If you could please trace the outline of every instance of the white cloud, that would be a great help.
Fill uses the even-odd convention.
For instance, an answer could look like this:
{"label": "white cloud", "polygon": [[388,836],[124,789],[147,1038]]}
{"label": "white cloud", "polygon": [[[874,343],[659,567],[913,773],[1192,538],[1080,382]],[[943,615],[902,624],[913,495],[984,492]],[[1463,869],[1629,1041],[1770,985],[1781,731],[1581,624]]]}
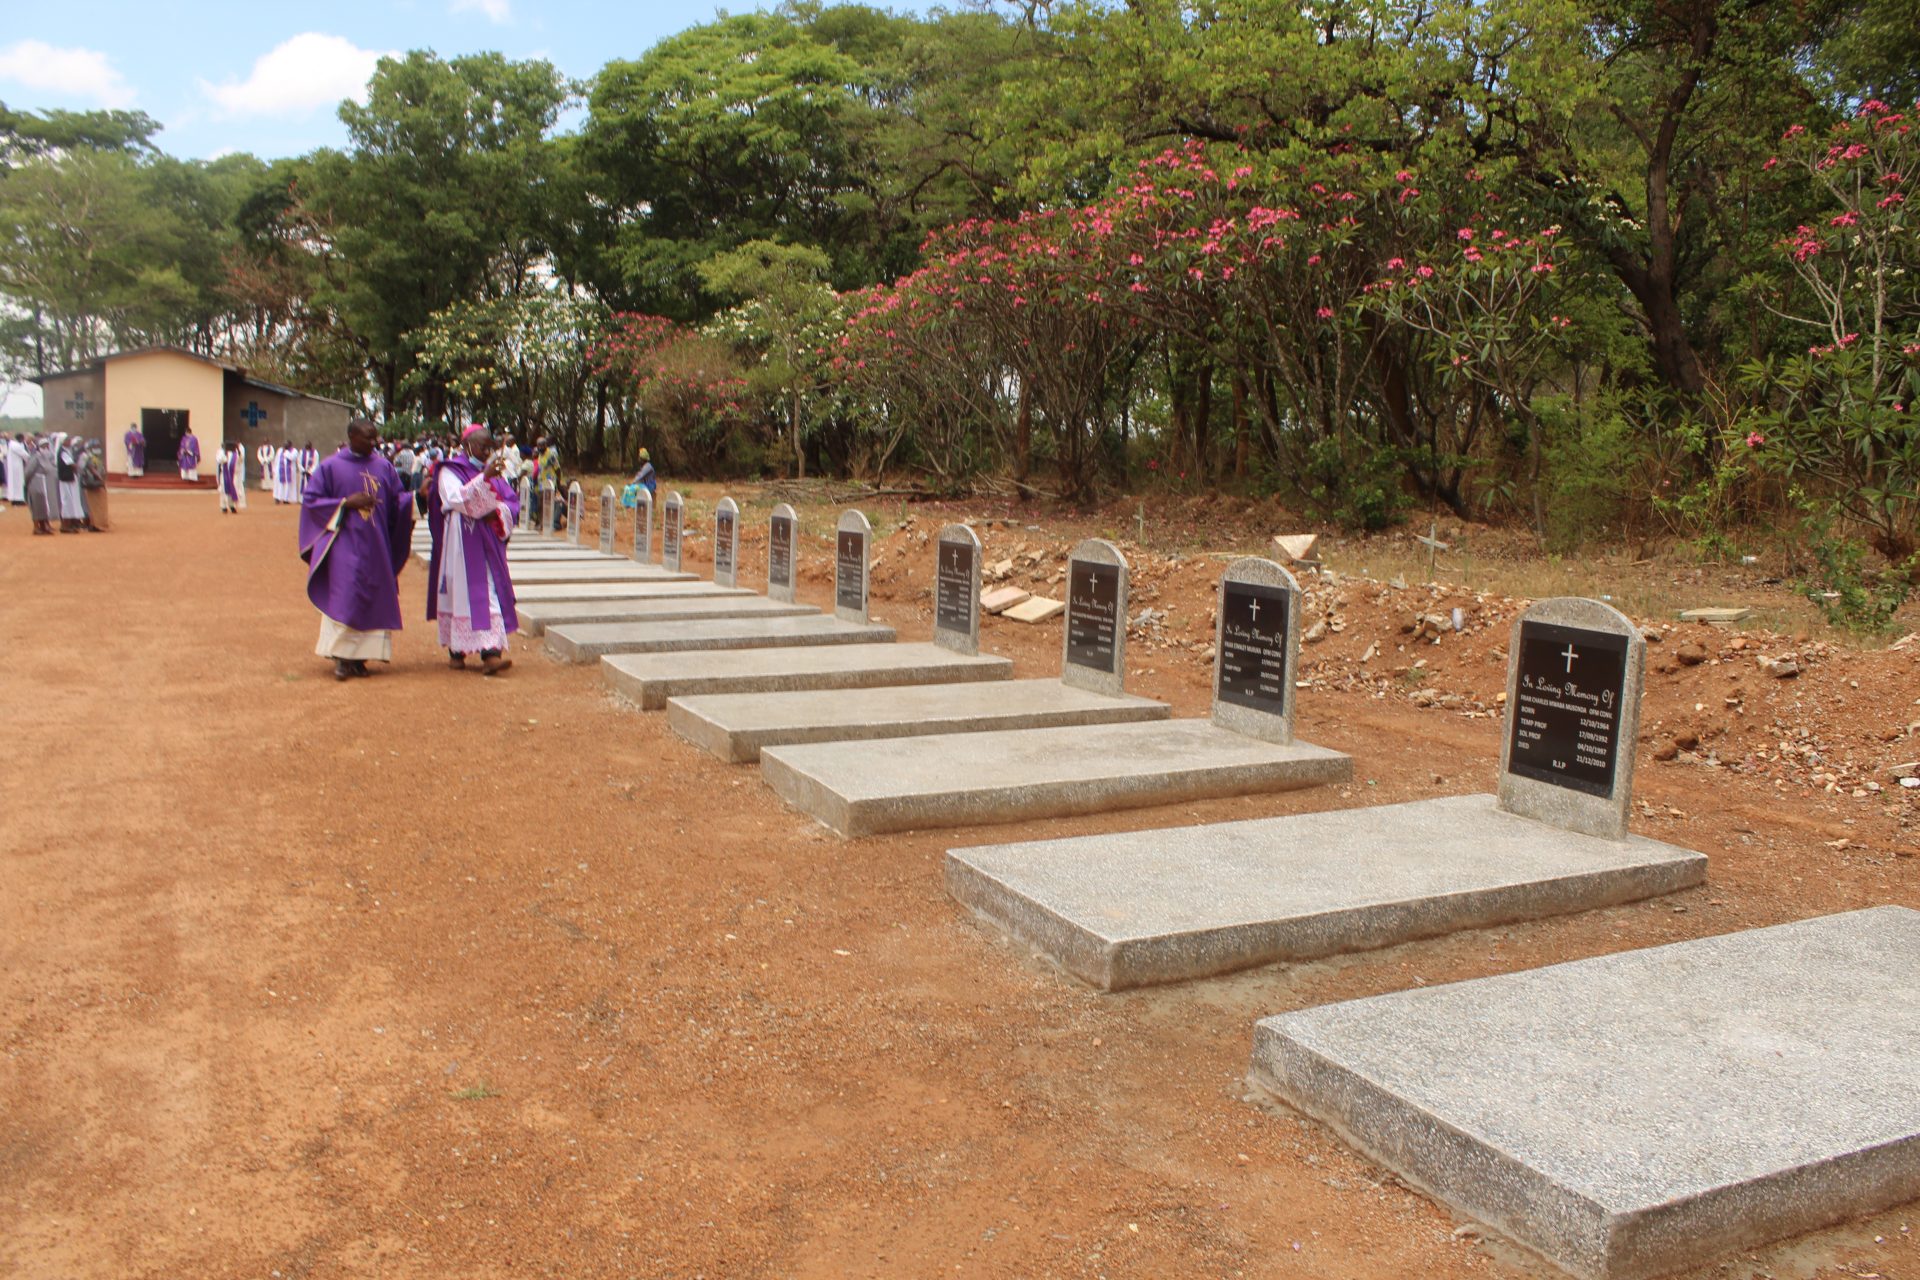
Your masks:
{"label": "white cloud", "polygon": [[510,0],[451,0],[449,8],[451,13],[479,12],[495,24],[503,25],[511,21]]}
{"label": "white cloud", "polygon": [[229,80],[217,85],[201,79],[200,90],[229,116],[301,115],[332,107],[345,98],[361,99],[378,60],[385,55],[378,51],[362,49],[343,37],[307,32],[288,39],[257,59],[245,81]]}
{"label": "white cloud", "polygon": [[16,82],[32,89],[67,95],[110,108],[124,108],[133,104],[135,93],[104,53],[82,48],[60,48],[29,38],[0,49],[0,79]]}

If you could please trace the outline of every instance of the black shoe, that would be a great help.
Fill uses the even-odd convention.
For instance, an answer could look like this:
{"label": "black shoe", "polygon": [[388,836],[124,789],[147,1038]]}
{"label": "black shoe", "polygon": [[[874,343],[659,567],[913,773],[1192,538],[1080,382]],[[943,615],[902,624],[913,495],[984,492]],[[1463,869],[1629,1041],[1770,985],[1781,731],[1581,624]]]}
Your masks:
{"label": "black shoe", "polygon": [[352,678],[354,674],[352,664],[345,660],[336,660],[334,664],[333,675],[336,681],[344,682]]}

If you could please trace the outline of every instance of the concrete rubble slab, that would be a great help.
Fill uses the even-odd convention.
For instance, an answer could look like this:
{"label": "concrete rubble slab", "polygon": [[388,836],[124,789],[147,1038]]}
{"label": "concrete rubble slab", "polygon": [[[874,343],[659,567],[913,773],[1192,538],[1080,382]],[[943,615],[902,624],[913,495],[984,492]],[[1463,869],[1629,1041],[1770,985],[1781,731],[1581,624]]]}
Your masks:
{"label": "concrete rubble slab", "polygon": [[740,596],[697,596],[693,597],[567,602],[523,602],[518,611],[523,634],[540,635],[549,626],[612,622],[681,621],[727,618],[762,618],[818,615],[818,610],[810,606],[786,604],[749,594]]}
{"label": "concrete rubble slab", "polygon": [[1534,919],[1643,899],[1701,884],[1707,875],[1705,855],[1639,837],[1615,841],[1574,833],[1499,810],[1492,795],[1471,795],[1265,819],[951,850],[945,863],[948,892],[972,911],[1096,988],[1114,990],[1204,977],[1279,961],[1303,961],[1514,921]]}
{"label": "concrete rubble slab", "polygon": [[515,584],[603,582],[658,582],[695,580],[695,575],[688,573],[673,573],[654,566],[643,566],[616,557],[603,561],[577,563],[509,565]]}
{"label": "concrete rubble slab", "polygon": [[668,705],[669,724],[681,736],[729,762],[754,762],[765,747],[807,743],[881,739],[941,734],[1166,719],[1171,711],[1165,704],[1131,696],[1111,697],[1069,687],[1055,679],[1004,682],[692,696],[673,699]]}
{"label": "concrete rubble slab", "polygon": [[1002,610],[999,616],[1029,624],[1047,621],[1062,614],[1067,607],[1063,601],[1041,596],[1030,596],[1029,598]]}
{"label": "concrete rubble slab", "polygon": [[1731,1252],[1871,1213],[1920,1197],[1920,1003],[1912,998],[1912,975],[1920,964],[1920,911],[1881,907],[1442,986],[1341,1003],[1263,1019],[1256,1027],[1251,1079],[1462,1214],[1481,1221],[1583,1280],[1636,1280],[1700,1266]]}
{"label": "concrete rubble slab", "polygon": [[624,623],[587,623],[550,627],[545,632],[548,653],[563,662],[591,662],[609,654],[674,652],[691,650],[771,648],[796,646],[891,644],[897,637],[892,627],[851,623],[816,614],[811,616]]}
{"label": "concrete rubble slab", "polygon": [[815,689],[845,690],[1009,679],[1014,666],[1004,657],[961,655],[929,642],[891,644],[615,655],[602,658],[601,672],[611,687],[646,710],[662,710],[670,698],[681,696]]}
{"label": "concrete rubble slab", "polygon": [[1350,780],[1351,758],[1307,743],[1271,744],[1219,729],[1200,719],[1166,721],[899,738],[882,743],[844,742],[770,748],[762,753],[762,775],[781,797],[843,836],[1075,815],[1205,798],[1275,791]]}

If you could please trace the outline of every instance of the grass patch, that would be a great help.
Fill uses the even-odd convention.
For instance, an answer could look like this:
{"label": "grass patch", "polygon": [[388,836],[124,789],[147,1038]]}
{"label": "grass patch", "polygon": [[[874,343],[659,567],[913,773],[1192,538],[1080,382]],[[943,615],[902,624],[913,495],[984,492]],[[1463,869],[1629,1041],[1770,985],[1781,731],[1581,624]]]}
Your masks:
{"label": "grass patch", "polygon": [[498,1096],[498,1091],[489,1083],[483,1080],[479,1083],[453,1092],[449,1095],[454,1101],[473,1101],[489,1099]]}

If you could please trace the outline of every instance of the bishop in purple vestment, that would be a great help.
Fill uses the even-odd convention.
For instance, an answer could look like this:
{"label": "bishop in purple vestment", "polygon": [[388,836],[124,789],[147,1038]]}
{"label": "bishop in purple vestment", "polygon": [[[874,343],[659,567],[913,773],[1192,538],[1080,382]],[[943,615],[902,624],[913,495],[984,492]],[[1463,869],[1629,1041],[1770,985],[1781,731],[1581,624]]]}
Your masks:
{"label": "bishop in purple vestment", "polygon": [[480,655],[483,675],[494,676],[512,665],[504,656],[507,635],[517,630],[516,602],[507,566],[506,545],[518,516],[518,497],[502,475],[506,459],[493,455],[493,436],[484,424],[472,424],[463,435],[462,448],[435,466],[428,493],[431,546],[427,618],[437,622],[439,643],[448,649],[452,668],[465,668],[466,654]]}
{"label": "bishop in purple vestment", "polygon": [[200,458],[200,446],[196,436],[189,430],[182,437],[178,448],[177,459],[180,475],[183,481],[197,483]]}
{"label": "bishop in purple vestment", "polygon": [[336,680],[368,675],[367,660],[391,661],[391,632],[402,628],[397,578],[411,551],[412,507],[391,464],[377,452],[378,428],[366,419],[355,419],[348,428],[348,445],[320,463],[307,485],[301,501],[300,555],[308,564],[308,596],[323,616],[316,654],[333,659]]}
{"label": "bishop in purple vestment", "polygon": [[137,424],[130,424],[124,438],[128,459],[127,474],[131,477],[141,477],[144,473],[145,454],[146,444],[144,435]]}

